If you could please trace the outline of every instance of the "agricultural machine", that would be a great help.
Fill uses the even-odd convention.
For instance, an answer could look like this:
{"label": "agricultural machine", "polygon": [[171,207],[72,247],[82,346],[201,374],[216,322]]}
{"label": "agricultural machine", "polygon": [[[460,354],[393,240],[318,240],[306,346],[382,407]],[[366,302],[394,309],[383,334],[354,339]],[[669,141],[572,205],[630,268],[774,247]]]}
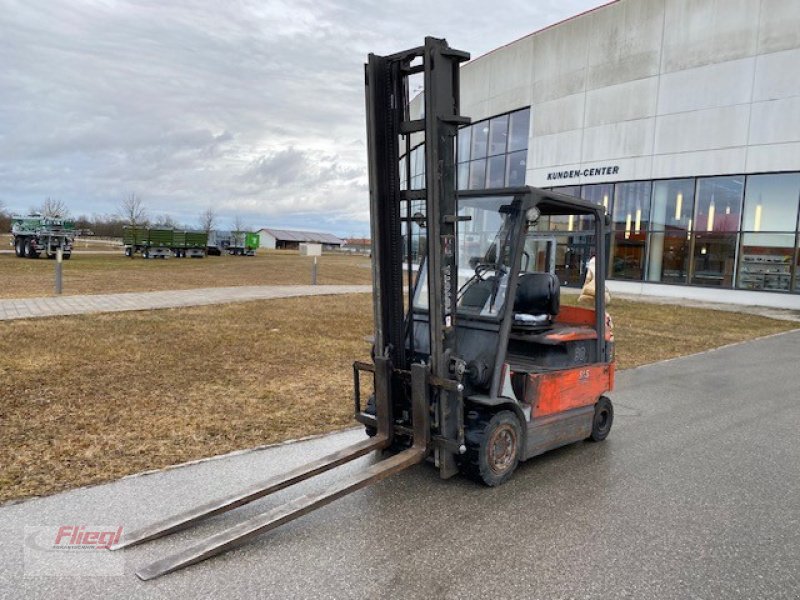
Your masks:
{"label": "agricultural machine", "polygon": [[179,258],[189,257],[194,258],[202,258],[206,256],[207,234],[203,232],[178,230],[170,228],[155,228],[126,226],[123,231],[123,243],[125,255],[132,258],[138,253],[144,258],[167,258],[173,256]]}
{"label": "agricultural machine", "polygon": [[229,254],[237,256],[255,256],[255,253],[260,244],[260,239],[258,233],[241,231],[231,231],[230,243],[228,247]]}
{"label": "agricultural machine", "polygon": [[33,214],[26,216],[13,216],[11,230],[16,257],[37,258],[42,254],[51,259],[56,258],[57,252],[61,248],[63,259],[68,260],[71,256],[76,231],[74,221],[58,217],[50,217],[39,214]]}
{"label": "agricultural machine", "polygon": [[[125,535],[115,549],[146,542],[266,496],[375,451],[386,451],[386,458],[329,486],[300,496],[137,571],[140,578],[149,580],[208,558],[413,465],[430,461],[444,479],[462,473],[493,487],[509,479],[519,463],[565,444],[606,439],[613,421],[613,407],[606,394],[613,387],[615,367],[612,328],[605,311],[605,237],[608,224],[604,208],[570,196],[529,187],[457,192],[455,144],[458,128],[470,121],[459,114],[459,64],[470,56],[449,47],[443,39],[427,38],[423,46],[389,56],[370,55],[365,69],[371,220],[374,326],[373,360],[354,364],[355,418],[366,426],[367,439],[291,471]],[[571,216],[587,220],[592,226],[597,267],[594,309],[560,305],[560,288],[548,257],[551,225]],[[401,147],[410,152],[412,134],[424,135],[426,189],[401,189]],[[408,77],[417,74],[424,76],[424,117],[415,120],[410,114]],[[403,238],[417,227],[427,237],[426,252],[419,269],[411,269],[410,245]],[[361,396],[362,378],[371,378],[373,392],[364,402]]]}

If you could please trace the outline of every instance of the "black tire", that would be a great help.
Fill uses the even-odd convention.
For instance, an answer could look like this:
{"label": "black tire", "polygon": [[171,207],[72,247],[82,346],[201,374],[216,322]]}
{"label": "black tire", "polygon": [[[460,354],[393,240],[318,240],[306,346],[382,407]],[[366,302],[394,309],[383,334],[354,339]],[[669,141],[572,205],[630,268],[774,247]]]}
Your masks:
{"label": "black tire", "polygon": [[38,258],[38,255],[32,246],[32,241],[30,240],[26,240],[24,248],[24,256],[27,258]]}
{"label": "black tire", "polygon": [[70,260],[71,256],[71,253],[64,253],[62,257],[64,261],[65,260]]}
{"label": "black tire", "polygon": [[588,441],[599,442],[605,440],[609,434],[613,423],[613,406],[609,397],[601,396],[595,406],[595,410],[591,435],[587,439]]}
{"label": "black tire", "polygon": [[483,414],[472,412],[467,420],[466,440],[467,451],[461,458],[461,468],[466,475],[488,486],[497,486],[510,479],[519,462],[523,441],[521,425],[516,415],[512,411],[504,410],[495,414],[487,413]]}
{"label": "black tire", "polygon": [[14,245],[15,251],[15,255],[18,257],[23,257],[23,242],[22,238],[17,238]]}
{"label": "black tire", "polygon": [[128,247],[127,249],[126,247],[124,252],[126,257],[130,257],[131,258],[133,257],[133,253],[132,248]]}

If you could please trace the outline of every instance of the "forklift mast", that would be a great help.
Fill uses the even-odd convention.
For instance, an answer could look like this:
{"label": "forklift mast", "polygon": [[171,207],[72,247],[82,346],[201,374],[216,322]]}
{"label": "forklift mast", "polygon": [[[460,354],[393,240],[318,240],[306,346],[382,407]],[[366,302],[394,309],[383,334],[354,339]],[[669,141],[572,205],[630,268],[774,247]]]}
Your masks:
{"label": "forklift mast", "polygon": [[[402,385],[394,370],[412,371],[413,334],[412,267],[409,249],[412,223],[424,224],[427,230],[427,265],[430,363],[413,369],[422,376],[422,368],[429,372],[424,383],[436,382],[440,384],[434,398],[438,428],[444,439],[457,440],[460,408],[456,397],[458,382],[454,377],[459,364],[456,340],[456,306],[458,287],[456,254],[457,202],[455,143],[459,126],[471,121],[459,114],[459,64],[469,59],[470,54],[450,48],[445,40],[427,37],[423,46],[389,56],[370,55],[366,67],[366,101],[374,293],[375,353],[375,379],[376,397],[389,393],[389,410],[377,417],[391,421],[384,424],[389,431],[393,412],[404,411]],[[410,138],[413,133],[424,133],[425,151],[425,188],[420,190],[401,190],[400,149],[403,143],[409,157]],[[424,76],[424,117],[411,119],[408,79],[417,72]],[[446,477],[457,471],[450,453],[437,453],[437,462]],[[425,200],[424,215],[411,216],[412,200]],[[404,266],[409,274],[405,295],[403,274]],[[409,314],[404,312],[404,297],[408,298]],[[403,244],[404,222],[408,247]]]}

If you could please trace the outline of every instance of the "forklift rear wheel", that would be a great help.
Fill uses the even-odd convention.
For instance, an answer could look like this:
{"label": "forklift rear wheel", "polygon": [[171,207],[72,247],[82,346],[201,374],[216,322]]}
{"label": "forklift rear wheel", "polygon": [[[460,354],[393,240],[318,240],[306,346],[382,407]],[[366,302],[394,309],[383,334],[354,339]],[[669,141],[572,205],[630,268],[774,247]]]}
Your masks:
{"label": "forklift rear wheel", "polygon": [[613,406],[609,397],[601,396],[596,405],[591,435],[588,439],[590,441],[599,442],[604,440],[609,435],[613,422]]}
{"label": "forklift rear wheel", "polygon": [[466,473],[473,478],[489,486],[497,486],[508,480],[518,465],[522,440],[522,434],[520,424],[516,415],[510,411],[500,411],[487,420],[488,414],[478,420],[467,434],[468,450],[464,458],[466,459],[462,465]]}

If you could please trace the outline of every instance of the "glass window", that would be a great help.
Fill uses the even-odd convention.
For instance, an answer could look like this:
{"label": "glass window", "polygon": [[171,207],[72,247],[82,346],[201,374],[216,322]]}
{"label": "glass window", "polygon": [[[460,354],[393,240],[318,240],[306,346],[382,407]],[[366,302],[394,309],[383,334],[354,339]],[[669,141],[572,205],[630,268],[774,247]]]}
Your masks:
{"label": "glass window", "polygon": [[693,236],[694,251],[692,256],[691,283],[705,286],[732,287],[737,237],[737,233],[697,231]]}
{"label": "glass window", "polygon": [[613,195],[613,184],[596,184],[594,185],[586,185],[582,186],[580,196],[581,198],[598,205],[602,205],[606,208],[606,212],[610,214],[612,205]]}
{"label": "glass window", "polygon": [[469,189],[472,190],[485,188],[486,162],[486,159],[481,159],[472,161],[469,164]]}
{"label": "glass window", "polygon": [[506,168],[505,169],[506,155],[504,154],[500,154],[502,155],[490,157],[487,164],[486,185],[487,188],[500,188],[504,187],[505,174]]}
{"label": "glass window", "polygon": [[512,152],[528,148],[529,123],[530,119],[530,109],[528,108],[510,114],[508,152]]}
{"label": "glass window", "polygon": [[626,280],[641,280],[643,275],[644,254],[645,242],[643,234],[635,236],[621,231],[618,231],[613,234],[613,257],[611,262],[610,273],[611,277]]}
{"label": "glass window", "polygon": [[742,244],[739,261],[737,281],[737,287],[742,289],[788,291],[790,287],[791,269],[794,253],[795,233],[745,233],[742,237]]}
{"label": "glass window", "polygon": [[399,172],[400,178],[400,189],[405,191],[406,187],[406,159],[404,155],[400,160],[399,168],[400,174]]}
{"label": "glass window", "polygon": [[489,137],[489,143],[488,156],[494,156],[506,153],[507,140],[508,136],[508,131],[509,115],[492,118],[490,122]]}
{"label": "glass window", "polygon": [[651,182],[646,181],[616,184],[614,197],[613,218],[615,230],[623,230],[626,234],[626,239],[640,235],[648,229],[650,210]]}
{"label": "glass window", "polygon": [[795,237],[794,231],[797,223],[798,202],[800,198],[800,174],[750,175],[747,179],[742,224],[741,245],[738,264],[737,287],[743,289],[789,291],[791,280],[791,265],[794,257]]}
{"label": "glass window", "polygon": [[612,237],[612,246],[610,268],[611,277],[630,280],[643,280],[647,231],[649,227],[651,191],[651,181],[622,183],[615,185],[613,209],[614,233]]}
{"label": "glass window", "polygon": [[459,163],[468,161],[470,158],[470,150],[472,126],[465,126],[458,130],[457,159]]}
{"label": "glass window", "polygon": [[522,150],[508,155],[508,159],[506,165],[506,170],[505,185],[508,187],[517,187],[525,185],[527,150]]}
{"label": "glass window", "polygon": [[742,230],[752,232],[769,232],[794,231],[797,223],[798,209],[798,203],[800,199],[800,172],[790,174],[762,175],[750,175],[747,179]]}
{"label": "glass window", "polygon": [[[469,221],[459,221],[458,226],[458,289],[457,310],[461,314],[496,318],[501,315],[505,300],[513,250],[513,235],[518,216],[518,204],[514,204],[511,197],[502,196],[479,198],[462,198],[459,202],[459,216],[470,216]],[[415,292],[414,307],[428,309],[427,269],[421,268],[419,274],[420,279]]]}
{"label": "glass window", "polygon": [[647,281],[687,284],[689,257],[689,242],[693,216],[695,179],[680,179],[678,180],[658,181],[653,183],[653,196],[650,220],[650,232],[647,274]]}
{"label": "glass window", "polygon": [[489,121],[483,121],[472,126],[471,154],[470,157],[472,160],[485,158],[487,154],[487,145],[489,134]]}
{"label": "glass window", "polygon": [[457,189],[461,190],[468,189],[469,177],[469,169],[470,165],[469,162],[463,162],[458,164],[457,177]]}
{"label": "glass window", "polygon": [[736,232],[739,228],[742,197],[744,186],[744,176],[735,176],[731,177],[719,177],[698,179],[695,213],[693,231],[710,233],[715,232]]}

